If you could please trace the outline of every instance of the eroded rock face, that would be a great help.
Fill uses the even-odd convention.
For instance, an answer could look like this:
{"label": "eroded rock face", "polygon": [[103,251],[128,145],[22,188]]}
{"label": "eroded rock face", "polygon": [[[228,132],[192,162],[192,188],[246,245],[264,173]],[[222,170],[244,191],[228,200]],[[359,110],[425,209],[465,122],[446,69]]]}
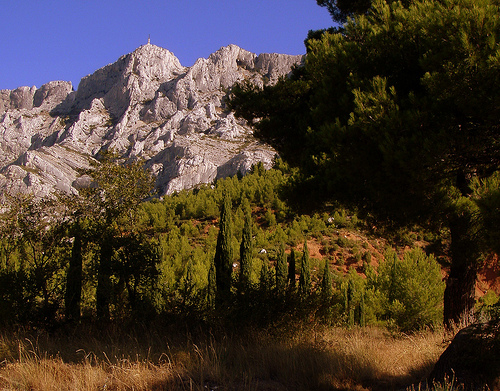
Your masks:
{"label": "eroded rock face", "polygon": [[254,139],[251,128],[243,121],[236,118],[225,106],[226,95],[234,83],[247,79],[259,85],[275,83],[280,76],[288,74],[293,66],[302,63],[302,57],[276,54],[262,54],[258,56],[233,45],[222,48],[205,59],[200,59],[190,68],[183,67],[175,56],[166,49],[147,44],[82,79],[76,93],[69,82],[49,82],[38,89],[26,87],[0,91],[0,191],[31,191],[42,196],[58,190],[75,194],[85,181],[79,179],[79,169],[86,169],[101,150],[111,148],[123,155],[125,159],[142,158],[157,177],[157,185],[161,194],[167,194],[238,173],[245,174],[253,164],[261,161],[269,168],[276,151]]}

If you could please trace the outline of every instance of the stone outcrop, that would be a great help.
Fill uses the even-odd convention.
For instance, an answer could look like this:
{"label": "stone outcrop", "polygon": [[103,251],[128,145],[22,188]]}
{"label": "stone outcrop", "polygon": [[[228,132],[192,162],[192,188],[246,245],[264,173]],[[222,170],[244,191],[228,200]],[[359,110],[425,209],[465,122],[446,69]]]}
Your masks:
{"label": "stone outcrop", "polygon": [[435,382],[442,383],[446,378],[458,385],[462,385],[464,390],[480,390],[487,389],[492,391],[496,391],[500,390],[500,320],[497,319],[486,323],[475,324],[460,330],[451,343],[439,359],[429,377],[429,385]]}
{"label": "stone outcrop", "polygon": [[75,193],[85,180],[79,180],[80,169],[90,168],[90,162],[103,150],[110,148],[120,153],[124,159],[144,159],[146,166],[155,173],[160,194],[167,194],[238,173],[244,174],[256,163],[261,161],[269,168],[275,155],[272,149],[254,139],[251,128],[227,109],[224,101],[233,84],[246,79],[260,85],[276,82],[280,76],[288,74],[293,66],[301,63],[303,57],[277,54],[256,55],[233,45],[222,48],[205,59],[200,59],[191,67],[183,67],[175,56],[166,49],[147,44],[82,79],[76,92],[69,82],[57,81],[48,83],[38,88],[21,87],[16,90],[0,90],[0,192],[30,191],[43,196],[55,191]]}

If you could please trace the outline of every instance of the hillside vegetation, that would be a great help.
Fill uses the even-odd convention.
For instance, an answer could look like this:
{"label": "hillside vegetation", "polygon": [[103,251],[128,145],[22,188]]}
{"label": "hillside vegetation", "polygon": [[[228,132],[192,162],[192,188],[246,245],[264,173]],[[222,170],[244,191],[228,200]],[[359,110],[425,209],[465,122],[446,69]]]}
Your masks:
{"label": "hillside vegetation", "polygon": [[[0,350],[5,369],[0,369],[0,384],[7,389],[55,389],[66,383],[68,389],[205,389],[216,385],[232,389],[310,389],[324,387],[385,389],[421,381],[444,348],[442,334],[428,331],[441,328],[443,283],[440,264],[413,243],[423,244],[423,232],[399,232],[385,239],[373,233],[373,228],[354,213],[332,206],[315,215],[294,213],[284,200],[285,186],[294,173],[278,159],[273,170],[265,170],[262,165],[255,166],[249,175],[224,179],[197,189],[142,203],[129,203],[122,213],[118,202],[107,213],[106,233],[100,221],[105,206],[84,213],[74,199],[61,198],[58,202],[21,197],[12,200],[11,208],[2,215],[3,238],[1,280],[3,334]],[[224,298],[217,294],[218,284],[212,279],[223,201],[229,203],[231,257],[229,290]],[[106,174],[118,169],[121,175],[107,175],[84,199],[92,200],[107,187],[106,196],[113,198],[110,186],[116,181],[137,180],[136,166],[122,167],[112,160],[102,165]],[[113,249],[108,271],[108,317],[99,316],[97,290],[102,274],[103,249]],[[74,277],[76,259],[81,259],[79,279]],[[242,245],[247,231],[251,231],[248,245]],[[436,243],[445,239],[425,236]],[[77,305],[70,299],[72,294],[78,298]],[[400,331],[413,332],[410,337]],[[125,193],[119,191],[121,202]]]}
{"label": "hillside vegetation", "polygon": [[[500,23],[497,0],[364,1],[354,8],[318,0],[338,20],[347,20],[343,26],[308,34],[305,62],[273,85],[258,85],[247,79],[227,90],[227,107],[254,127],[256,137],[272,146],[281,156],[268,171],[260,162],[246,176],[240,174],[159,199],[153,192],[154,179],[143,162],[106,152],[95,166],[81,173],[79,195],[40,199],[29,195],[6,197],[0,216],[0,318],[5,334],[1,347],[6,370],[0,369],[2,388],[53,388],[58,381],[78,389],[332,389],[397,389],[423,379],[444,347],[442,335],[452,336],[455,330],[487,319],[498,330],[500,301],[494,291],[476,301],[476,283],[484,265],[498,271],[500,198],[500,168],[499,115]],[[469,360],[480,383],[457,372],[457,378],[465,384],[494,388],[498,382],[478,357],[475,344]],[[473,336],[484,341],[495,357],[498,337],[491,333]],[[453,378],[440,385],[429,385],[432,389],[456,389]],[[444,373],[455,374],[451,363]],[[413,361],[411,350],[419,352]]]}
{"label": "hillside vegetation", "polygon": [[[275,169],[267,171],[259,164],[249,175],[221,180],[214,184],[133,206],[129,203],[121,212],[110,208],[103,224],[96,215],[88,214],[84,218],[70,209],[74,205],[69,201],[57,203],[30,199],[17,200],[15,220],[9,219],[11,211],[4,214],[1,277],[2,321],[7,324],[23,323],[50,324],[63,320],[92,319],[153,319],[168,316],[179,316],[204,321],[228,321],[267,324],[288,318],[311,319],[332,325],[385,325],[405,331],[439,327],[442,321],[442,296],[444,288],[441,269],[436,259],[418,247],[408,249],[417,239],[424,240],[421,233],[399,233],[391,241],[375,236],[363,220],[343,209],[330,208],[314,215],[293,213],[280,195],[291,174],[282,162],[278,161]],[[228,213],[231,232],[228,241],[232,255],[229,260],[228,291],[222,303],[218,300],[219,280],[214,285],[210,276],[218,242],[220,206],[225,198],[230,205]],[[107,277],[106,318],[99,314],[98,290],[103,277]],[[244,229],[251,231],[246,265],[242,265]],[[76,258],[80,260],[80,267],[76,269],[79,278],[71,280]],[[70,293],[80,298],[77,302],[70,300]],[[105,276],[102,268],[104,261],[108,262]],[[401,248],[396,246],[396,240],[403,241]],[[245,229],[246,214],[250,220]]]}

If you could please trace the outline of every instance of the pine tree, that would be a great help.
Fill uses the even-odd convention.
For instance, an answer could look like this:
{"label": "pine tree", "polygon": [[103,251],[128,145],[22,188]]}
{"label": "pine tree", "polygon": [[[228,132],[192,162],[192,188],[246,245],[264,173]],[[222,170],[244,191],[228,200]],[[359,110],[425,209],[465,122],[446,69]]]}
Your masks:
{"label": "pine tree", "polygon": [[253,249],[252,244],[252,226],[251,213],[249,204],[247,200],[246,201],[243,206],[245,217],[242,239],[240,247],[240,263],[239,286],[239,290],[240,294],[246,292],[250,285],[250,273],[251,275]]}
{"label": "pine tree", "polygon": [[232,241],[233,235],[232,231],[231,210],[231,201],[226,192],[222,205],[219,226],[219,231],[214,261],[216,273],[217,299],[219,303],[228,300],[231,292],[231,284],[232,272],[233,256]]}
{"label": "pine tree", "polygon": [[286,289],[287,275],[287,266],[285,250],[285,246],[283,242],[282,242],[279,249],[276,264],[276,291],[279,296],[284,295]]}
{"label": "pine tree", "polygon": [[304,296],[310,295],[311,289],[311,279],[310,268],[309,253],[307,245],[307,240],[305,240],[302,258],[301,265],[301,272],[299,280],[299,287],[300,293]]}
{"label": "pine tree", "polygon": [[[335,31],[322,33],[308,41],[307,62],[288,78],[271,87],[259,88],[246,85],[234,90],[233,109],[256,127],[255,135],[273,145],[285,160],[299,167],[303,181],[297,198],[311,204],[312,196],[362,210],[376,219],[378,225],[407,227],[417,224],[441,234],[443,226],[448,228],[450,267],[444,298],[444,321],[446,326],[461,322],[469,323],[474,318],[474,289],[481,256],[492,250],[483,239],[488,233],[479,233],[478,223],[499,206],[498,196],[491,207],[478,210],[479,187],[500,174],[500,144],[498,140],[498,110],[500,98],[498,63],[498,44],[493,37],[499,37],[498,1],[457,0],[435,1],[411,1],[404,1],[376,1],[370,12],[356,17]],[[317,0],[334,12],[342,5],[338,0]],[[489,225],[490,234],[496,235],[498,224]],[[346,1],[342,4],[354,4],[359,1]]]}

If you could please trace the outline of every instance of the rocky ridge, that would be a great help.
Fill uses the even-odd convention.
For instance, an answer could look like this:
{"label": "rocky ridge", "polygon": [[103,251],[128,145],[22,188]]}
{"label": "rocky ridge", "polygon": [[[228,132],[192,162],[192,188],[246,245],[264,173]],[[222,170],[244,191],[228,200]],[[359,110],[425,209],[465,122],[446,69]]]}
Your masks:
{"label": "rocky ridge", "polygon": [[0,90],[0,193],[31,192],[40,197],[55,192],[78,193],[80,169],[88,168],[101,151],[110,148],[120,153],[125,159],[143,159],[156,176],[156,184],[160,194],[168,194],[240,172],[244,174],[258,161],[270,167],[276,151],[255,139],[250,127],[226,108],[225,99],[230,88],[238,81],[249,80],[259,85],[275,83],[280,76],[288,74],[293,66],[301,63],[304,57],[278,54],[266,54],[256,55],[233,45],[222,48],[205,59],[201,57],[192,67],[184,67],[169,50],[148,44],[83,78],[74,92],[70,82],[54,81],[37,88],[21,87],[16,90]]}

